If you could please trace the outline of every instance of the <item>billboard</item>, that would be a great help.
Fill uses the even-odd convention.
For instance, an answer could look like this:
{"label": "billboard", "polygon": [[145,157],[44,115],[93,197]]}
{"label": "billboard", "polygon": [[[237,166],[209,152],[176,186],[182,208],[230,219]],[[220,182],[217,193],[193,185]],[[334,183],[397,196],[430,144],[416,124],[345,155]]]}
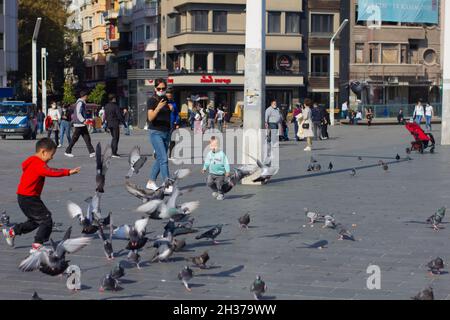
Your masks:
{"label": "billboard", "polygon": [[439,24],[439,0],[358,0],[358,21],[378,21],[412,23],[422,23]]}

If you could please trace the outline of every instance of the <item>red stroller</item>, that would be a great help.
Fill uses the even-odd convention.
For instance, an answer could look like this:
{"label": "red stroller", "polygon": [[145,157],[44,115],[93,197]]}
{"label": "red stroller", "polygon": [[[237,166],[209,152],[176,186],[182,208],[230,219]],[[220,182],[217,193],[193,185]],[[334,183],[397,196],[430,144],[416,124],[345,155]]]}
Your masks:
{"label": "red stroller", "polygon": [[411,151],[418,151],[421,153],[423,153],[425,149],[430,148],[430,153],[434,153],[435,147],[435,141],[434,136],[430,133],[425,133],[422,129],[417,123],[413,122],[413,123],[406,123],[406,129],[412,134],[416,141],[411,142],[411,148],[407,148],[406,151],[408,153]]}

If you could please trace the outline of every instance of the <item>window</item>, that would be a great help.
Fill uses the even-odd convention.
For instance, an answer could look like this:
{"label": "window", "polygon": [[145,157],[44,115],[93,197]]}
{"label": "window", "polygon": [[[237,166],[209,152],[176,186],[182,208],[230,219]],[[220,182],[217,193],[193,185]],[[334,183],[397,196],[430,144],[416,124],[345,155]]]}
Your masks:
{"label": "window", "polygon": [[289,33],[299,34],[300,32],[300,14],[298,13],[292,13],[288,12],[287,14],[286,12],[286,31],[287,35]]}
{"label": "window", "polygon": [[179,14],[175,14],[177,15],[168,16],[167,22],[167,26],[168,34],[169,36],[180,33],[181,18]]}
{"label": "window", "polygon": [[155,23],[150,25],[146,25],[145,29],[146,29],[145,39],[147,40],[154,39],[157,37],[156,32],[157,32]]}
{"label": "window", "polygon": [[399,62],[399,54],[398,45],[396,44],[383,44],[382,47],[382,63],[385,64],[398,64]]}
{"label": "window", "polygon": [[85,46],[85,50],[86,54],[92,54],[93,49],[92,44],[92,42],[86,42]]}
{"label": "window", "polygon": [[362,43],[356,43],[355,46],[355,63],[364,63],[364,44]]}
{"label": "window", "polygon": [[272,74],[276,73],[277,67],[277,53],[269,52],[267,52],[266,57],[266,73],[268,74]]}
{"label": "window", "polygon": [[0,50],[4,50],[4,34],[2,33],[0,33]]}
{"label": "window", "polygon": [[406,44],[401,44],[401,63],[404,64],[408,64],[410,63],[409,59],[408,50],[408,45]]}
{"label": "window", "polygon": [[103,48],[105,44],[105,43],[104,39],[99,39],[97,40],[98,46],[98,51],[102,51],[104,50]]}
{"label": "window", "polygon": [[311,72],[313,76],[328,76],[329,74],[329,54],[312,54],[311,57]]}
{"label": "window", "polygon": [[3,16],[4,12],[4,0],[0,0],[0,14],[2,14]]}
{"label": "window", "polygon": [[145,59],[145,69],[150,69],[150,59]]}
{"label": "window", "polygon": [[369,60],[370,58],[370,63],[378,64],[380,63],[379,48],[379,44],[370,44],[370,55]]}
{"label": "window", "polygon": [[99,25],[101,25],[105,24],[104,16],[103,13],[101,13],[97,16],[99,16]]}
{"label": "window", "polygon": [[92,17],[88,17],[84,19],[86,20],[85,21],[84,30],[88,30],[92,29],[93,25],[92,24]]}
{"label": "window", "polygon": [[192,30],[195,31],[208,31],[208,11],[202,10],[191,11],[192,17]]}
{"label": "window", "polygon": [[269,12],[268,15],[268,33],[281,33],[281,13],[279,12]]}
{"label": "window", "polygon": [[143,42],[145,38],[145,29],[144,25],[139,25],[141,26],[137,26],[135,30],[135,42]]}
{"label": "window", "polygon": [[207,70],[207,53],[195,53],[194,56],[194,72],[206,72]]}
{"label": "window", "polygon": [[232,73],[236,72],[237,58],[237,53],[215,53],[214,56],[214,72],[221,73]]}
{"label": "window", "polygon": [[213,32],[227,32],[227,12],[225,11],[214,11],[213,14]]}
{"label": "window", "polygon": [[312,14],[311,17],[311,32],[314,33],[333,33],[334,27],[334,15],[328,14]]}

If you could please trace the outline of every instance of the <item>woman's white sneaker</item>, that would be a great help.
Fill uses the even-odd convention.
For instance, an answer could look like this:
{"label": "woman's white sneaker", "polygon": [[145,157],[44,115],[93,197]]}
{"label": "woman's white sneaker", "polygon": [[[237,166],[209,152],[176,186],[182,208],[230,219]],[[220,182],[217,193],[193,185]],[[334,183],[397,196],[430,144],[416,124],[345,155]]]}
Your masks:
{"label": "woman's white sneaker", "polygon": [[148,181],[147,186],[146,184],[146,189],[152,190],[155,191],[159,188],[158,187],[153,181]]}
{"label": "woman's white sneaker", "polygon": [[312,151],[312,148],[309,146],[308,146],[303,150],[306,151]]}

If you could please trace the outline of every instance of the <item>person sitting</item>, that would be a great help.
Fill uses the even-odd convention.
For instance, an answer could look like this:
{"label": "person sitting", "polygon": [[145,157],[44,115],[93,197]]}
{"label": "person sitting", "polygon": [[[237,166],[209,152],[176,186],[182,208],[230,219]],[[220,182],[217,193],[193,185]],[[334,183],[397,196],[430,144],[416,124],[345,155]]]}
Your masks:
{"label": "person sitting", "polygon": [[405,121],[403,113],[403,109],[400,109],[398,114],[397,117],[398,124],[405,124]]}

